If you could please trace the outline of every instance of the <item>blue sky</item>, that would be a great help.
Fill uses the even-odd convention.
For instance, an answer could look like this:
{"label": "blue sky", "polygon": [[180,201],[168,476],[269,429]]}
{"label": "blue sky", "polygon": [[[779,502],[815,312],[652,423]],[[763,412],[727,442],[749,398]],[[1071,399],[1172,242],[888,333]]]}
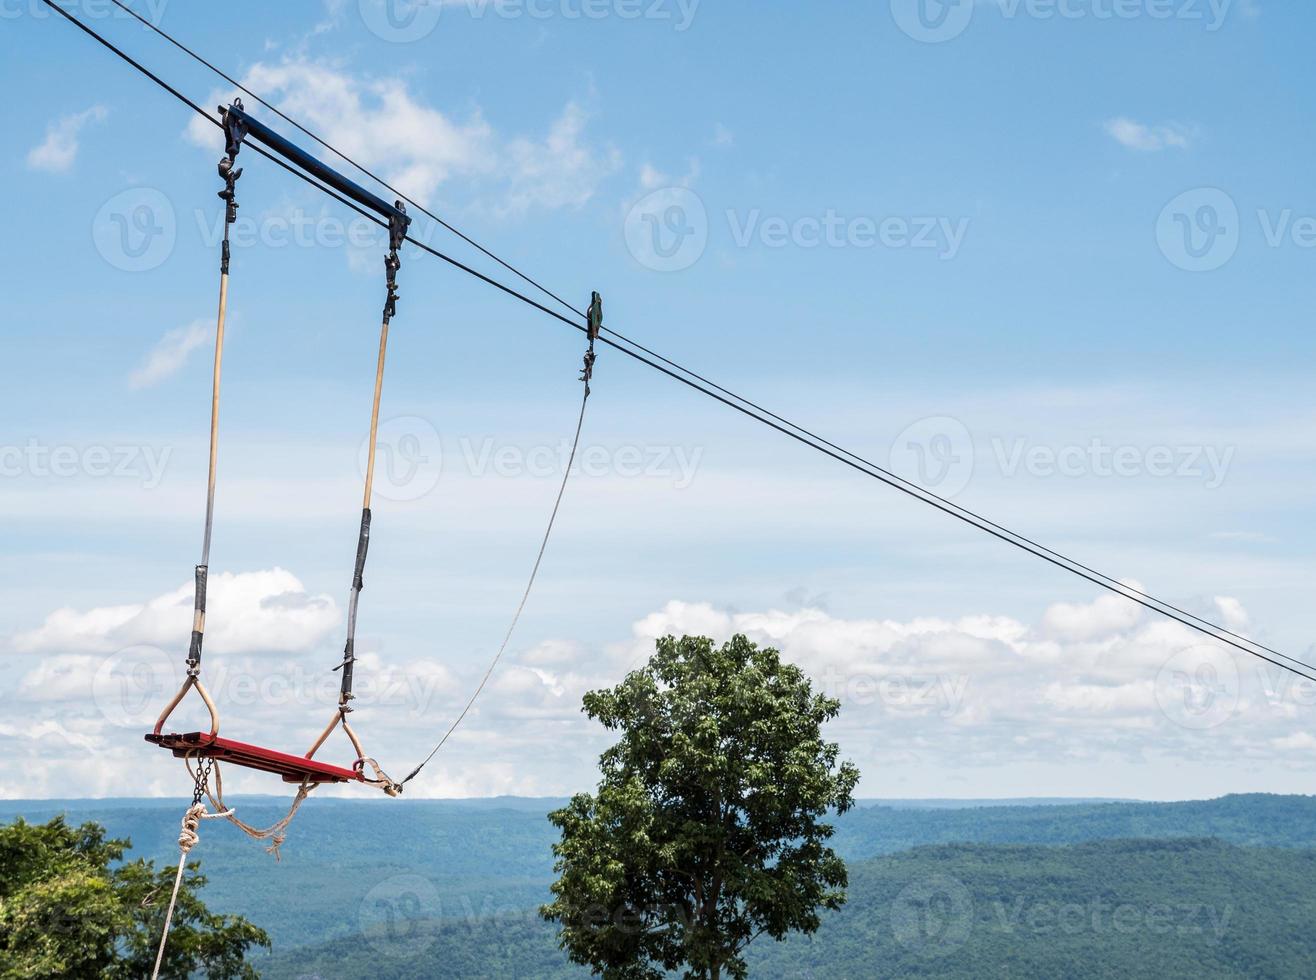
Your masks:
{"label": "blue sky", "polygon": [[[1313,412],[1309,396],[1315,228],[1306,7],[1249,0],[997,0],[917,8],[912,0],[814,5],[578,0],[385,9],[381,0],[137,8],[576,304],[604,292],[609,325],[998,520],[1296,655],[1311,656]],[[428,795],[557,794],[588,786],[602,735],[578,717],[580,692],[616,681],[662,630],[746,631],[780,645],[847,702],[836,736],[864,770],[865,796],[1087,795],[1173,797],[1310,789],[1315,698],[1168,627],[752,424],[611,352],[603,353],[586,433],[590,465],[574,482],[538,591],[489,698],[420,791]],[[187,110],[32,0],[0,5],[0,77],[7,83],[3,324],[0,643],[12,716],[0,729],[6,759],[43,758],[37,787],[15,762],[0,765],[5,795],[178,793],[179,772],[138,742],[143,715],[184,650],[202,512],[219,215],[215,136]],[[328,718],[352,555],[382,280],[382,246],[338,207],[248,152],[231,296],[210,656],[232,735],[297,748]],[[381,685],[357,717],[383,762],[404,771],[455,713],[498,643],[529,569],[576,411],[579,335],[408,249],[384,403],[386,461],[360,632]],[[217,79],[105,4],[83,0],[85,19],[209,109],[232,94]],[[491,263],[422,219],[425,240],[490,273]]]}

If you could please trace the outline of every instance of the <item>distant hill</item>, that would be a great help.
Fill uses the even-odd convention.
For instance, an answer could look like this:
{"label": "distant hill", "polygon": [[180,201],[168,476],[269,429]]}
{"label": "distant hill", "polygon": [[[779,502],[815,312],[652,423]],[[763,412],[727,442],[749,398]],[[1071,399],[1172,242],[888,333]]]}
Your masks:
{"label": "distant hill", "polygon": [[[1148,977],[1160,980],[1221,980],[1246,977],[1304,980],[1316,975],[1316,933],[1309,928],[1316,911],[1316,854],[1268,848],[1243,848],[1214,841],[1102,841],[1062,847],[965,845],[923,848],[852,865],[850,899],[844,911],[828,915],[818,935],[753,948],[751,976],[821,980],[880,980],[909,977],[954,980]],[[590,972],[570,965],[556,948],[553,930],[529,914],[469,918],[464,921],[393,923],[356,937],[276,957],[260,967],[269,980],[403,980],[526,978],[583,980]]]}
{"label": "distant hill", "polygon": [[[498,914],[514,922],[545,900],[552,877],[551,845],[556,837],[544,814],[558,801],[499,800],[489,801],[358,801],[313,798],[300,812],[278,863],[225,823],[206,823],[196,855],[209,879],[205,900],[216,911],[246,915],[272,933],[278,952],[340,938],[354,939],[383,913],[404,920],[429,916],[463,920]],[[1316,797],[1233,796],[1206,802],[995,806],[929,810],[865,805],[837,820],[836,847],[850,862],[884,856],[920,846],[963,843],[1053,845],[1115,839],[1217,838],[1233,844],[1277,848],[1316,848]],[[63,811],[74,821],[97,820],[114,835],[132,839],[136,854],[174,861],[181,804],[176,800],[0,802],[0,818],[8,820],[19,813],[38,821]],[[287,800],[255,796],[236,800],[243,818],[255,824],[271,824],[285,813]]]}

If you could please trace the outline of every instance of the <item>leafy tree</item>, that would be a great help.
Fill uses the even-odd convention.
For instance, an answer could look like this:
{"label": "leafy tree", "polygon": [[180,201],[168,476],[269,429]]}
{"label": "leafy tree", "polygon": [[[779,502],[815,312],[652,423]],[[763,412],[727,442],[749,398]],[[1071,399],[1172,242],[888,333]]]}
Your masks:
{"label": "leafy tree", "polygon": [[[49,978],[130,980],[150,975],[176,869],[156,870],[151,861],[122,862],[130,842],[106,838],[103,828],[91,822],[71,828],[61,816],[41,826],[20,819],[0,829],[0,978],[34,980]],[[161,976],[182,980],[198,974],[214,980],[246,980],[259,976],[245,961],[245,952],[252,946],[270,946],[266,934],[243,918],[210,913],[196,894],[206,881],[191,862],[184,878]]]}
{"label": "leafy tree", "polygon": [[559,940],[572,960],[611,980],[650,980],[684,968],[687,980],[718,980],[725,973],[739,980],[747,975],[743,952],[762,933],[780,941],[792,932],[811,933],[819,929],[821,909],[837,910],[844,903],[847,875],[844,863],[826,843],[834,829],[824,821],[828,813],[848,811],[859,773],[850,762],[838,764],[838,745],[824,741],[820,727],[839,713],[839,702],[813,693],[809,679],[771,648],[759,648],[739,634],[719,649],[707,637],[661,638],[649,663],[612,690],[590,692],[584,699],[585,712],[622,737],[600,757],[602,776],[597,795],[581,794],[549,817],[562,834],[554,849],[559,880],[552,887],[556,900],[540,913],[559,924]]}

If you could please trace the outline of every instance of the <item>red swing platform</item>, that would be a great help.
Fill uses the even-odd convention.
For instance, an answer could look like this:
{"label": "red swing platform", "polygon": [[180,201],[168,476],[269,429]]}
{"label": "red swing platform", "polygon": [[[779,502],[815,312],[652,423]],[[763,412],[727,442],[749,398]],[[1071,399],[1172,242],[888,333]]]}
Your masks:
{"label": "red swing platform", "polygon": [[224,738],[207,733],[165,734],[154,732],[144,736],[147,741],[172,751],[176,758],[211,758],[243,767],[280,775],[284,782],[298,784],[306,781],[315,784],[365,782],[364,773],[301,756],[293,755]]}

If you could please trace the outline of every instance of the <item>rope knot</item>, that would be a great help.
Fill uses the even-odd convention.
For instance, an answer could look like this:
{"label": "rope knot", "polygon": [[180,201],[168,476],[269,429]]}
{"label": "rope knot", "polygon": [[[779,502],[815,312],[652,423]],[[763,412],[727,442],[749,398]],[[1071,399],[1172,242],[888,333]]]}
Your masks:
{"label": "rope knot", "polygon": [[193,849],[199,841],[198,829],[201,821],[208,815],[205,805],[201,803],[196,803],[188,809],[183,818],[178,841],[181,851],[185,855]]}

